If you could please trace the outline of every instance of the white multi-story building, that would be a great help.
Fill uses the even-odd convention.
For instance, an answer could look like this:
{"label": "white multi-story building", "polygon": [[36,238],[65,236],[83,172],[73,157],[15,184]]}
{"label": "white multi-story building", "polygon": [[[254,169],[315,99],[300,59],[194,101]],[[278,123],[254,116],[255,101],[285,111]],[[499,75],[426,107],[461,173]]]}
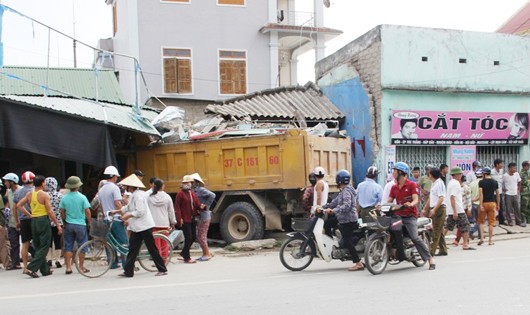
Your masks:
{"label": "white multi-story building", "polygon": [[142,87],[143,83],[131,60],[116,55],[111,59],[100,58],[106,66],[114,67],[125,95],[131,102],[143,103],[155,96],[167,104],[184,106],[224,99],[265,89],[297,84],[297,56],[314,49],[317,62],[324,57],[325,42],[339,35],[341,31],[323,27],[323,13],[325,0],[313,0],[312,12],[296,12],[296,0],[106,0],[114,8],[114,38],[100,41],[101,47],[111,48],[115,53],[135,56],[139,61],[148,90]]}

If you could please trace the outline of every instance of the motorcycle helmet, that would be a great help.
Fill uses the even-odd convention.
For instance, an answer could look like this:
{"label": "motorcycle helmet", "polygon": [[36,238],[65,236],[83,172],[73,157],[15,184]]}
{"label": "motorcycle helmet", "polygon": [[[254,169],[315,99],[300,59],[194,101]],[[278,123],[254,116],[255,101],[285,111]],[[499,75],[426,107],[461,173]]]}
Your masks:
{"label": "motorcycle helmet", "polygon": [[370,166],[367,170],[366,178],[367,177],[372,178],[376,177],[379,173],[378,169],[374,166]]}
{"label": "motorcycle helmet", "polygon": [[35,177],[35,174],[30,171],[27,171],[22,174],[21,179],[24,184],[31,183],[32,183]]}
{"label": "motorcycle helmet", "polygon": [[340,170],[336,175],[336,181],[337,185],[345,184],[349,184],[351,179],[350,173],[346,170]]}
{"label": "motorcycle helmet", "polygon": [[116,167],[112,166],[107,166],[104,171],[104,175],[114,176],[118,176],[119,177],[120,175]]}
{"label": "motorcycle helmet", "polygon": [[487,175],[491,174],[491,169],[489,167],[485,167],[482,169],[482,173],[485,174],[489,174]]}
{"label": "motorcycle helmet", "polygon": [[473,167],[480,167],[481,165],[482,164],[478,161],[474,161],[472,164]]}
{"label": "motorcycle helmet", "polygon": [[410,168],[409,167],[406,163],[402,162],[398,162],[394,165],[393,169],[396,169],[406,174],[408,174],[410,172]]}
{"label": "motorcycle helmet", "polygon": [[323,167],[319,166],[315,168],[313,172],[314,172],[316,176],[323,176],[325,175],[325,171]]}
{"label": "motorcycle helmet", "polygon": [[11,181],[16,184],[19,182],[19,176],[14,173],[7,173],[2,179]]}
{"label": "motorcycle helmet", "polygon": [[308,177],[309,182],[314,186],[315,185],[317,181],[316,174],[313,172],[311,172]]}
{"label": "motorcycle helmet", "polygon": [[477,177],[482,177],[483,175],[483,170],[481,169],[477,169],[477,172],[476,170],[475,174]]}

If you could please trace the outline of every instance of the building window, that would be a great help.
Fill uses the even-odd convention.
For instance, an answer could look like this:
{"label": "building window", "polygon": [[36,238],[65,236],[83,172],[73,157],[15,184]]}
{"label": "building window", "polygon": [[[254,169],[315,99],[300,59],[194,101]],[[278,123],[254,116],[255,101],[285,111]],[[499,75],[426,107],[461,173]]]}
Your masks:
{"label": "building window", "polygon": [[244,6],[245,4],[245,0],[217,0],[218,5],[229,5]]}
{"label": "building window", "polygon": [[164,93],[192,94],[192,84],[191,53],[191,49],[169,48],[163,48],[164,83]]}
{"label": "building window", "polygon": [[246,51],[236,51],[220,50],[219,53],[220,94],[246,94],[246,87],[247,83],[246,76]]}

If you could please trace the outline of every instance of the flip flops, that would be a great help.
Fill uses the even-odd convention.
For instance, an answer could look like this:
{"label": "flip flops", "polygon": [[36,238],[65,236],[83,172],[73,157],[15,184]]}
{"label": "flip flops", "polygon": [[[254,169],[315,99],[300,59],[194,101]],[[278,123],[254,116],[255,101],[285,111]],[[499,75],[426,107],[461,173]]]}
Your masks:
{"label": "flip flops", "polygon": [[167,272],[158,272],[154,275],[157,276],[163,276],[167,275]]}
{"label": "flip flops", "polygon": [[347,271],[360,271],[364,270],[365,266],[364,268],[364,264],[361,266],[356,265],[347,269],[349,270]]}
{"label": "flip flops", "polygon": [[209,261],[212,257],[201,256],[201,257],[197,259],[197,261],[206,262],[204,261]]}
{"label": "flip flops", "polygon": [[463,248],[463,250],[476,250],[476,248],[470,247],[466,247],[468,248]]}
{"label": "flip flops", "polygon": [[30,271],[24,273],[26,274],[32,278],[39,278],[39,276],[36,272]]}

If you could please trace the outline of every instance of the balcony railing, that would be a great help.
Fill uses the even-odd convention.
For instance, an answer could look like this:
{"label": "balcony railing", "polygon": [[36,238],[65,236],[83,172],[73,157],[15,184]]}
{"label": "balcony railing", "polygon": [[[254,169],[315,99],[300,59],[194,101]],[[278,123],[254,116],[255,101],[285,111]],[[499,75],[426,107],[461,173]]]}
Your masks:
{"label": "balcony railing", "polygon": [[278,23],[280,24],[296,26],[300,26],[315,27],[315,21],[313,12],[292,11],[278,10]]}

